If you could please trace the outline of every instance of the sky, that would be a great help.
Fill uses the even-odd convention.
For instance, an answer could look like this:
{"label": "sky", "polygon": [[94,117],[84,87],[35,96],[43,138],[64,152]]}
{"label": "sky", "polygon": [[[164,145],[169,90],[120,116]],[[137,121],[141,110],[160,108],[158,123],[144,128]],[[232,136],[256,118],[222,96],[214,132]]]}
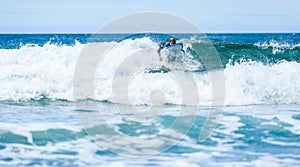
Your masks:
{"label": "sky", "polygon": [[300,4],[300,0],[205,0],[118,0],[0,0],[0,33],[91,33],[95,32],[102,27],[121,17],[137,13],[150,11],[159,12],[175,15],[188,21],[203,31],[208,33],[261,32],[300,32],[300,12],[299,8]]}

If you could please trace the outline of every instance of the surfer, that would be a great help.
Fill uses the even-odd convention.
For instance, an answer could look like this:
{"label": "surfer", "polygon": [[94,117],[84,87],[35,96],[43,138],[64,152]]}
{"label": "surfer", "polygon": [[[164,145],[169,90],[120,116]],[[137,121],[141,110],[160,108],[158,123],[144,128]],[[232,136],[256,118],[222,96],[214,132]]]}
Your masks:
{"label": "surfer", "polygon": [[169,42],[167,42],[165,43],[165,47],[168,47],[174,45],[172,44],[176,44],[176,40],[174,38],[170,38]]}
{"label": "surfer", "polygon": [[157,52],[158,52],[160,61],[162,61],[161,53],[160,53],[162,49],[166,48],[176,52],[181,51],[185,54],[185,51],[183,49],[183,44],[181,43],[176,43],[176,40],[174,38],[170,38],[169,42],[164,43],[164,42],[159,44],[159,48]]}
{"label": "surfer", "polygon": [[176,44],[176,42],[175,38],[170,38],[169,42],[163,43],[165,42],[161,43],[160,42],[159,48],[157,52],[158,52],[160,61],[162,61],[162,58],[160,52],[163,48],[166,48],[175,44]]}

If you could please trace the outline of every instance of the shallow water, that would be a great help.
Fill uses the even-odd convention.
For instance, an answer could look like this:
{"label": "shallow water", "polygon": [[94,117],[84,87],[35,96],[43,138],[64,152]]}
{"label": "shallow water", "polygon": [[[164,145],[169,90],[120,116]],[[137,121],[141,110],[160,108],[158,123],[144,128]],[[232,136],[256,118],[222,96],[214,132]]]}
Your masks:
{"label": "shallow water", "polygon": [[[45,104],[27,103],[22,105],[18,104],[1,104],[0,129],[0,162],[1,166],[33,166],[37,165],[58,166],[103,166],[167,166],[171,165],[184,166],[250,166],[254,165],[259,166],[295,166],[299,166],[300,138],[300,113],[298,105],[261,105],[226,107],[222,113],[222,118],[213,132],[203,143],[198,140],[201,129],[208,113],[216,109],[208,107],[202,107],[196,112],[195,121],[182,139],[177,139],[180,135],[173,133],[167,133],[163,130],[169,129],[173,120],[182,118],[189,120],[192,115],[189,107],[171,106],[159,107],[155,108],[164,111],[155,116],[155,120],[141,122],[127,119],[134,114],[126,110],[127,106],[121,105],[116,112],[116,104],[97,102],[97,110],[75,109],[79,106],[69,102],[45,102]],[[94,127],[89,129],[81,123],[85,121],[81,118],[97,119],[95,115],[101,116],[106,122],[90,122]],[[141,151],[139,146],[131,140],[125,136],[141,139],[144,148],[149,146],[148,152]],[[167,146],[157,144],[162,141],[168,141],[176,144]],[[151,135],[158,139],[155,144],[151,143]],[[180,133],[183,127],[171,127]],[[95,135],[106,136],[106,139],[95,138]],[[114,128],[105,129],[103,124]],[[82,102],[88,107],[91,102]],[[77,116],[84,113],[85,117]],[[117,114],[119,110],[124,112]],[[122,150],[124,146],[128,147]],[[177,115],[182,112],[181,116]]]}

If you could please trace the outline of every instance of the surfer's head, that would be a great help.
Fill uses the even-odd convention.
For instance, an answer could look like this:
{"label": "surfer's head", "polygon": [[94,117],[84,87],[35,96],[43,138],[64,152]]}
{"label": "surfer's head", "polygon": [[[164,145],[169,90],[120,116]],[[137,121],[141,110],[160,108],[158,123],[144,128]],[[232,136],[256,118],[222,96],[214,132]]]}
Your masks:
{"label": "surfer's head", "polygon": [[169,42],[172,46],[172,44],[176,44],[176,40],[174,38],[170,38]]}

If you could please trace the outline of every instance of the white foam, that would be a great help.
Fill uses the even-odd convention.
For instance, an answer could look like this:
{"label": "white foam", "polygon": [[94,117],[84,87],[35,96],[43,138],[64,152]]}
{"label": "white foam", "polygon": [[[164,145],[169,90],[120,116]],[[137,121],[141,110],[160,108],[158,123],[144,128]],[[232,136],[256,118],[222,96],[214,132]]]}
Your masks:
{"label": "white foam", "polygon": [[225,71],[224,70],[226,81],[226,105],[240,105],[263,104],[300,104],[300,86],[296,86],[300,84],[300,64],[295,62],[288,62],[284,61],[274,65],[265,65],[261,63],[255,62],[246,62],[238,64],[231,65],[227,65]]}
{"label": "white foam", "polygon": [[273,54],[282,53],[286,50],[291,50],[296,48],[299,47],[299,44],[291,44],[287,42],[283,42],[283,44],[281,41],[281,43],[275,40],[269,40],[271,41],[259,42],[258,42],[253,45],[259,47],[257,48],[265,49],[272,48],[272,52]]}
{"label": "white foam", "polygon": [[77,44],[74,46],[59,46],[47,44],[43,46],[37,46],[31,47],[26,45],[18,49],[7,50],[1,49],[0,54],[2,60],[0,68],[0,86],[1,84],[0,97],[1,100],[14,100],[16,101],[21,100],[38,99],[44,96],[54,99],[64,99],[71,100],[72,94],[72,82],[75,64],[78,56],[83,46],[82,44]]}

